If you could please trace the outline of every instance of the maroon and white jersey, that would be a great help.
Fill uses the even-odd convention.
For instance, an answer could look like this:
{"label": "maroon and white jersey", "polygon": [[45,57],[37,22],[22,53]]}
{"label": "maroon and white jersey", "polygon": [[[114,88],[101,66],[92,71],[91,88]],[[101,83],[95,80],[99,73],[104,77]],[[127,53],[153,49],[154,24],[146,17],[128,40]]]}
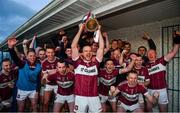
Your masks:
{"label": "maroon and white jersey", "polygon": [[118,100],[119,100],[123,103],[127,105],[131,105],[130,106],[134,104],[138,103],[139,95],[139,94],[143,94],[144,95],[148,94],[148,90],[142,85],[137,84],[135,87],[129,87],[128,83],[129,82],[125,81],[121,83],[117,86],[118,90],[119,88],[120,94],[118,98]]}
{"label": "maroon and white jersey", "polygon": [[152,63],[148,63],[146,66],[148,69],[150,79],[150,83],[148,87],[150,89],[162,89],[167,87],[166,80],[166,66],[168,62],[164,60],[164,57],[162,57],[156,60],[156,61]]}
{"label": "maroon and white jersey", "polygon": [[10,98],[12,95],[12,88],[11,88],[7,85],[10,83],[11,84],[15,84],[15,82],[17,78],[18,74],[17,71],[13,71],[15,70],[11,71],[9,75],[6,75],[2,72],[0,72],[0,97],[2,100],[6,100]]}
{"label": "maroon and white jersey", "polygon": [[138,74],[138,81],[139,83],[143,83],[148,80],[150,80],[148,72],[148,69],[144,67],[139,68],[141,69],[135,69],[134,67],[134,69]]}
{"label": "maroon and white jersey", "polygon": [[79,58],[75,60],[74,64],[75,80],[75,95],[83,96],[87,96],[91,97],[94,96],[98,96],[98,69],[100,64],[97,59],[98,58],[93,58],[92,61],[88,62],[85,62],[80,56]]}
{"label": "maroon and white jersey", "polygon": [[61,95],[70,95],[74,94],[74,74],[70,72],[65,75],[61,75],[61,74],[57,72],[57,73],[54,74],[47,77],[49,78],[46,78],[50,81],[52,81],[56,82],[57,86],[58,84],[58,89],[57,93]]}
{"label": "maroon and white jersey", "polygon": [[107,73],[106,69],[101,69],[103,70],[100,70],[98,77],[99,75],[99,88],[98,86],[99,93],[105,96],[109,96],[108,95],[110,89],[110,86],[114,85],[116,82],[116,77],[119,73],[119,70],[118,69],[114,69],[112,73]]}
{"label": "maroon and white jersey", "polygon": [[[56,56],[54,60],[55,61],[49,62],[47,58],[42,62],[42,73],[47,73],[49,75],[56,73],[56,68],[58,60],[58,59]],[[46,84],[52,85],[55,85],[55,83],[51,82]]]}

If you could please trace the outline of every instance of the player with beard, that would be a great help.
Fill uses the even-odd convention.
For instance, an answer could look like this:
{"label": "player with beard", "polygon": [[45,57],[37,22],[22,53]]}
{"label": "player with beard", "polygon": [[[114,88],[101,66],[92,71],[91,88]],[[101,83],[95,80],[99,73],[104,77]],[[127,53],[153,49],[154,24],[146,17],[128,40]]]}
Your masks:
{"label": "player with beard", "polygon": [[103,59],[104,43],[100,29],[100,25],[97,31],[100,35],[99,36],[99,48],[98,48],[96,56],[93,58],[93,54],[92,50],[91,45],[85,45],[82,50],[82,54],[81,52],[82,57],[80,57],[78,49],[78,43],[81,35],[85,26],[84,24],[80,24],[79,26],[79,30],[74,39],[73,40],[71,47],[72,49],[72,59],[74,60],[75,82],[75,106],[74,110],[76,113],[80,113],[87,112],[87,108],[88,110],[88,112],[92,112],[94,113],[101,112],[102,110],[99,97],[98,94],[98,70],[100,63],[102,60]]}
{"label": "player with beard", "polygon": [[17,78],[17,70],[12,70],[12,65],[10,61],[10,59],[6,58],[2,60],[2,71],[0,73],[0,99],[1,103],[0,104],[1,108],[0,109],[1,112],[8,112],[10,107],[11,107],[12,99],[14,85]]}

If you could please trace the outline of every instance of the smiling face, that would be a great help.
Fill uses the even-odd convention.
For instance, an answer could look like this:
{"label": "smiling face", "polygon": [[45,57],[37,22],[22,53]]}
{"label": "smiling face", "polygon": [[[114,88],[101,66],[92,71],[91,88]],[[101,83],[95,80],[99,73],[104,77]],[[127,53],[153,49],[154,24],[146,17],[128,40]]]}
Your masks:
{"label": "smiling face", "polygon": [[134,73],[130,72],[127,77],[127,80],[130,87],[135,87],[136,86],[138,82],[137,81],[137,77],[138,79],[137,73]]}
{"label": "smiling face", "polygon": [[11,62],[7,60],[8,61],[3,61],[2,66],[2,70],[3,70],[7,73],[9,73],[11,70]]}
{"label": "smiling face", "polygon": [[82,54],[84,59],[84,60],[89,61],[90,61],[93,55],[92,49],[91,46],[85,46],[84,45]]}
{"label": "smiling face", "polygon": [[155,50],[151,49],[150,49],[147,54],[149,61],[152,62],[156,60],[157,56],[157,54]]}
{"label": "smiling face", "polygon": [[120,49],[115,49],[113,53],[113,57],[115,60],[119,60],[121,54],[119,50]]}
{"label": "smiling face", "polygon": [[46,51],[46,55],[49,61],[53,61],[55,57],[55,53],[54,49],[51,48],[47,48]]}
{"label": "smiling face", "polygon": [[65,62],[58,62],[57,64],[57,68],[58,72],[62,75],[65,75],[66,73],[67,65],[66,67]]}
{"label": "smiling face", "polygon": [[108,60],[107,62],[106,60],[105,67],[108,72],[112,72],[115,68],[114,63],[112,60]]}
{"label": "smiling face", "polygon": [[141,56],[137,56],[135,60],[134,65],[136,67],[141,67],[143,62],[143,60]]}
{"label": "smiling face", "polygon": [[35,52],[28,52],[27,58],[30,63],[33,64],[34,64],[36,60],[36,56]]}

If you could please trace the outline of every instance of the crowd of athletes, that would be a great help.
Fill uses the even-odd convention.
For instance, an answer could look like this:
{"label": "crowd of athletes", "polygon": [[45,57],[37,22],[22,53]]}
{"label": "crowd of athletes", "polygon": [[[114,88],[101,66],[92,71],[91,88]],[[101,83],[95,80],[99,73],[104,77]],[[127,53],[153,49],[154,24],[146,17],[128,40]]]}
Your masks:
{"label": "crowd of athletes", "polygon": [[[8,40],[8,50],[12,60],[5,58],[2,61],[2,69],[0,75],[0,112],[26,112],[24,111],[32,112],[70,112],[83,113],[87,112],[91,113],[108,112],[152,112],[153,106],[158,105],[159,111],[162,112],[167,112],[168,100],[166,77],[166,67],[168,63],[178,52],[180,45],[180,32],[176,31],[174,32],[172,50],[164,56],[157,58],[156,46],[149,34],[145,32],[142,35],[142,40],[146,40],[147,43],[138,47],[136,52],[131,53],[131,45],[137,43],[132,43],[119,39],[112,39],[110,43],[108,33],[102,32],[100,24],[97,31],[98,37],[98,41],[94,42],[93,33],[86,32],[84,28],[84,24],[80,24],[79,29],[76,35],[70,39],[66,33],[62,30],[52,37],[50,37],[50,41],[46,43],[42,43],[43,38],[37,40],[35,35],[31,41],[24,39],[21,49],[16,47],[18,40],[14,37],[10,37]],[[143,45],[149,45],[148,49]],[[37,43],[37,47],[33,46]]]}

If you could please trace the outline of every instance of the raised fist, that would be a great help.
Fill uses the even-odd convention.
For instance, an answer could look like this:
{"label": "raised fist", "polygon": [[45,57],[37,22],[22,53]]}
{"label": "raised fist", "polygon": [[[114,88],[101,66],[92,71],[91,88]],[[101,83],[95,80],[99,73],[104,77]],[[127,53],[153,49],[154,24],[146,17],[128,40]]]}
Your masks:
{"label": "raised fist", "polygon": [[11,37],[10,39],[9,37],[7,44],[8,42],[8,47],[11,48],[13,48],[17,43],[17,41],[15,37]]}
{"label": "raised fist", "polygon": [[24,44],[22,45],[26,45],[28,42],[27,38],[26,40],[25,38],[22,43]]}
{"label": "raised fist", "polygon": [[107,38],[108,37],[107,32],[104,32],[102,33],[103,37]]}
{"label": "raised fist", "polygon": [[142,38],[145,40],[146,40],[150,39],[149,34],[146,32],[145,31]]}
{"label": "raised fist", "polygon": [[122,52],[123,55],[127,53],[127,50],[124,49]]}

